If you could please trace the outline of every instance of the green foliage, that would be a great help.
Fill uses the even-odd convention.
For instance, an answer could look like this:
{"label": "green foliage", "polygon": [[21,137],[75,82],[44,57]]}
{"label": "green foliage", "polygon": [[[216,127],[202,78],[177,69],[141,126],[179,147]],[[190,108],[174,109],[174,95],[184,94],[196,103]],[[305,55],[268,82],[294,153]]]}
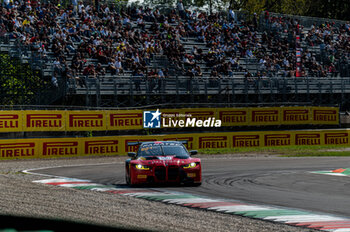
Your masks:
{"label": "green foliage", "polygon": [[245,2],[245,6],[244,4],[243,9],[247,11],[251,14],[256,13],[258,13],[265,10],[266,2],[266,0],[248,0]]}
{"label": "green foliage", "polygon": [[44,82],[40,78],[37,72],[32,71],[28,64],[20,64],[18,60],[13,59],[6,54],[0,54],[0,96],[1,94],[0,103],[2,105],[10,105],[31,104],[35,102],[36,96],[37,91],[43,88]]}
{"label": "green foliage", "polygon": [[277,12],[285,14],[302,15],[304,15],[307,11],[310,4],[308,3],[311,3],[307,0],[292,0],[294,1],[288,0],[279,0],[277,4],[275,4],[271,7],[270,11]]}
{"label": "green foliage", "polygon": [[[186,8],[193,7],[203,7],[207,9],[212,8],[213,11],[227,10],[230,7],[237,10],[244,10],[250,13],[259,13],[265,10],[272,12],[287,14],[300,15],[318,17],[335,19],[346,20],[350,19],[350,0],[336,0],[338,1],[330,0],[221,0],[217,1],[211,0],[183,0],[183,3]],[[144,5],[157,6],[162,5],[172,7],[176,6],[177,0],[143,0]]]}

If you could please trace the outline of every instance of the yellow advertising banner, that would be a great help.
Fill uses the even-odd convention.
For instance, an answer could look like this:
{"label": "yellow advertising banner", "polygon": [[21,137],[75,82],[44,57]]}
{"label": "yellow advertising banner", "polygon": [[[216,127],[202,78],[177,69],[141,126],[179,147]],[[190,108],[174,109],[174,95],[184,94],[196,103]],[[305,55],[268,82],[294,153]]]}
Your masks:
{"label": "yellow advertising banner", "polygon": [[259,147],[263,145],[264,144],[263,139],[264,137],[258,132],[242,132],[240,133],[236,133],[232,134],[232,143],[231,147],[236,148],[242,148],[255,147]]}
{"label": "yellow advertising banner", "polygon": [[[335,125],[339,124],[339,108],[335,107],[257,107],[253,108],[218,108],[162,109],[160,111],[161,128],[170,128],[191,127],[195,127],[199,125],[212,127],[216,124],[216,120],[221,120],[221,127],[252,126],[279,125],[307,125],[305,124]],[[35,110],[24,110],[22,111],[0,111],[0,132],[17,132],[22,131],[26,132],[37,131],[90,131],[113,130],[139,130],[143,129],[143,115],[145,111],[141,110],[128,110],[74,111]],[[197,124],[201,119],[203,123]],[[155,109],[146,111],[157,111]]]}
{"label": "yellow advertising banner", "polygon": [[129,152],[137,152],[139,145],[135,143],[130,146],[129,142],[166,141],[186,141],[185,145],[188,150],[205,149],[230,148],[269,147],[304,145],[310,146],[327,145],[333,145],[346,146],[350,145],[349,140],[350,130],[315,130],[281,131],[232,132],[214,133],[181,134],[146,136],[116,136],[83,138],[69,138],[15,139],[8,139],[0,140],[0,160],[13,159],[44,158],[70,157],[85,156],[118,155],[125,155]]}
{"label": "yellow advertising banner", "polygon": [[252,108],[250,111],[249,125],[257,126],[272,125],[280,125],[281,123],[281,118],[280,109],[282,108],[276,107],[270,107],[266,108]]}
{"label": "yellow advertising banner", "polygon": [[8,140],[0,140],[0,159],[28,159],[37,158],[39,154],[39,145],[38,140],[34,139],[10,139]]}
{"label": "yellow advertising banner", "polygon": [[222,124],[222,126],[247,126],[249,125],[250,113],[249,108],[218,108],[217,110],[216,119],[217,119],[221,120]]}
{"label": "yellow advertising banner", "polygon": [[23,111],[0,111],[0,132],[16,132],[23,131]]}
{"label": "yellow advertising banner", "polygon": [[82,152],[85,155],[106,155],[125,154],[125,152],[122,148],[121,137],[115,137],[107,137],[87,138],[83,139]]}
{"label": "yellow advertising banner", "polygon": [[71,157],[80,156],[84,154],[82,149],[83,139],[79,138],[51,138],[47,139],[40,139],[34,140],[38,145],[39,143],[39,152],[38,157],[41,158],[48,158],[67,157]]}
{"label": "yellow advertising banner", "polygon": [[106,124],[107,126],[106,120],[106,116],[105,111],[67,111],[66,122],[66,130],[69,131],[91,131],[106,130]]}
{"label": "yellow advertising banner", "polygon": [[142,129],[143,127],[143,111],[141,110],[120,110],[118,111],[106,111],[107,117],[107,126],[108,130],[123,130],[138,129]]}
{"label": "yellow advertising banner", "polygon": [[298,131],[294,133],[294,145],[305,145],[309,146],[316,145],[314,146],[320,145],[324,145],[323,139],[323,135],[324,133],[320,131]]}
{"label": "yellow advertising banner", "polygon": [[339,124],[339,108],[333,107],[312,107],[312,124]]}
{"label": "yellow advertising banner", "polygon": [[65,131],[65,127],[66,111],[41,111],[43,110],[34,111],[26,110],[28,111],[23,111],[23,118],[25,131]]}
{"label": "yellow advertising banner", "polygon": [[200,134],[196,134],[194,135],[197,139],[198,147],[195,149],[203,149],[220,148],[224,148],[231,147],[229,143],[229,136],[232,134],[230,133],[204,133]]}
{"label": "yellow advertising banner", "polygon": [[312,111],[310,107],[282,107],[281,109],[280,107],[281,113],[281,125],[301,125],[310,124],[312,121]]}

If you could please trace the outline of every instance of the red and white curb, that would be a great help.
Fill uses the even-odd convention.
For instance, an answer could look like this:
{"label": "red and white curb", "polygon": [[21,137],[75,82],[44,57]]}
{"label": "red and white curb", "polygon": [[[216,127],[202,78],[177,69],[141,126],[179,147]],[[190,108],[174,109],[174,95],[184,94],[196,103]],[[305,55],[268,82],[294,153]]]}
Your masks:
{"label": "red and white curb", "polygon": [[317,171],[311,172],[309,173],[318,174],[330,175],[335,176],[347,176],[349,177],[350,175],[348,174],[339,173],[335,172],[332,170],[328,171]]}
{"label": "red and white curb", "polygon": [[185,193],[169,191],[153,188],[130,188],[116,187],[112,185],[105,185],[96,183],[86,180],[71,178],[50,178],[52,179],[37,180],[33,182],[77,189],[81,189],[105,192],[124,195],[172,204],[218,212],[229,214],[241,215],[246,217],[281,223],[325,231],[344,232],[350,232],[350,218],[341,217],[332,215],[318,213],[295,209],[273,206],[259,205],[224,199],[217,199],[194,195]]}

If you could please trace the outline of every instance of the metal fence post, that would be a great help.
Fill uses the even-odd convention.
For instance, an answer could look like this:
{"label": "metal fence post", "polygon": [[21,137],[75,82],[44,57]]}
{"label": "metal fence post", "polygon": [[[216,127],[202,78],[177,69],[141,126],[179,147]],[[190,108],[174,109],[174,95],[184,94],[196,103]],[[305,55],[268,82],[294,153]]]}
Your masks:
{"label": "metal fence post", "polygon": [[344,91],[345,93],[345,87],[344,78],[341,78],[341,103],[342,101],[341,105],[343,105],[347,103],[347,101],[344,96],[345,96]]}
{"label": "metal fence post", "polygon": [[334,97],[333,86],[333,82],[331,81],[329,86],[330,90],[329,88],[330,94],[330,99],[329,103],[334,103],[334,99],[335,101]]}
{"label": "metal fence post", "polygon": [[232,93],[232,100],[235,104],[236,100],[235,89],[235,85],[234,78],[231,78]]}
{"label": "metal fence post", "polygon": [[286,100],[286,88],[287,90],[286,86],[287,82],[285,77],[283,77],[283,91],[282,96],[284,103]]}
{"label": "metal fence post", "polygon": [[318,83],[319,98],[319,104],[322,104],[322,91],[321,93],[322,89],[322,82],[321,84],[320,79]]}
{"label": "metal fence post", "polygon": [[298,87],[297,83],[297,79],[298,78],[294,77],[295,92],[295,99],[298,103],[299,102]]}
{"label": "metal fence post", "polygon": [[257,82],[257,86],[256,86],[257,88],[258,102],[259,103],[263,102],[262,101],[261,90],[261,86],[260,88],[261,84],[261,77],[258,77]]}
{"label": "metal fence post", "polygon": [[274,102],[275,102],[275,98],[273,93],[273,89],[274,85],[273,87],[272,82],[275,82],[275,78],[269,80],[270,94],[270,100]]}
{"label": "metal fence post", "polygon": [[96,107],[100,107],[101,102],[100,101],[100,89],[101,85],[100,87],[100,82],[98,78],[97,77],[95,81],[96,85]]}
{"label": "metal fence post", "polygon": [[114,105],[117,106],[118,106],[118,99],[117,92],[118,94],[117,86],[117,82],[115,78],[113,78],[114,96],[113,95],[114,99]]}
{"label": "metal fence post", "polygon": [[[130,101],[130,105],[133,106],[134,106],[134,101],[133,86],[133,81],[130,77],[129,82],[129,89]],[[132,78],[134,78],[133,76]]]}
{"label": "metal fence post", "polygon": [[246,77],[244,80],[244,84],[245,84],[244,88],[245,102],[247,103],[249,98],[248,97],[248,90],[249,86],[248,85],[248,81]]}
{"label": "metal fence post", "polygon": [[89,106],[90,102],[89,104],[89,94],[90,96],[89,91],[90,93],[89,88],[89,83],[88,85],[87,80],[85,80],[86,88],[86,103],[85,101],[86,106]]}
{"label": "metal fence post", "polygon": [[309,77],[306,78],[307,82],[306,85],[307,83],[307,98],[309,102],[310,100],[310,88]]}
{"label": "metal fence post", "polygon": [[176,75],[176,102],[177,104],[180,100],[179,99],[179,82],[178,75]]}

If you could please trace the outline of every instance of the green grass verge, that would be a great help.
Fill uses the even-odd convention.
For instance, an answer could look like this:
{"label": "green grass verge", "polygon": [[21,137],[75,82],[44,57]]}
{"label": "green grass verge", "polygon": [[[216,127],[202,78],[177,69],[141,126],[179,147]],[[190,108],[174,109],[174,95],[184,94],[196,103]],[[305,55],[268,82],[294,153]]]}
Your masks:
{"label": "green grass verge", "polygon": [[243,153],[247,154],[252,153],[256,154],[257,153],[263,155],[275,155],[291,157],[308,156],[350,156],[350,150],[348,146],[334,146],[325,145],[321,146],[299,146],[277,147],[241,148],[234,148],[212,149],[203,149],[199,150],[199,154],[208,154],[212,155],[221,154],[239,154]]}

